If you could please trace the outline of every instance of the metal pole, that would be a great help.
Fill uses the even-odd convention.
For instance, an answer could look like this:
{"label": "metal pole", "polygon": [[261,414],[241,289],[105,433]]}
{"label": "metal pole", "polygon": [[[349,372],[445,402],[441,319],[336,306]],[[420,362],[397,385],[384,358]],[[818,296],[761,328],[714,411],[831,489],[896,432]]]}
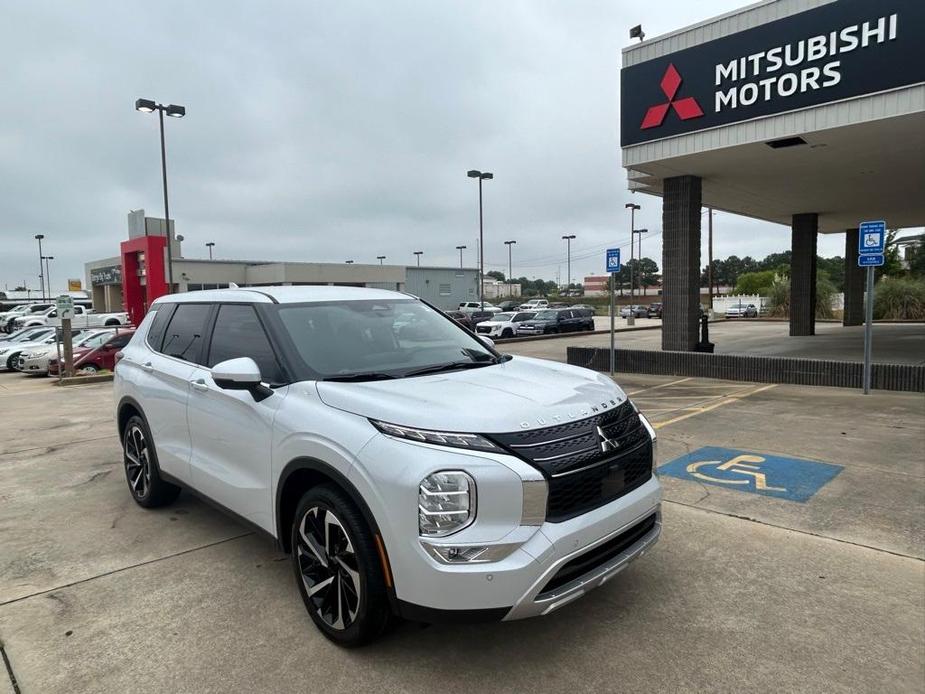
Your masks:
{"label": "metal pole", "polygon": [[641,268],[642,252],[641,246],[642,236],[641,232],[637,234],[639,238],[638,243],[638,255],[639,263],[637,266],[638,283],[641,289],[642,295],[645,295],[645,288],[642,279],[642,272]]}
{"label": "metal pole", "polygon": [[50,299],[52,295],[51,293],[50,272],[49,260],[53,258],[49,256],[45,256],[45,280],[47,284],[48,288],[48,295]]}
{"label": "metal pole", "polygon": [[460,258],[460,269],[464,268],[463,267],[463,250],[461,246],[459,249],[458,247]]}
{"label": "metal pole", "polygon": [[483,226],[482,182],[481,174],[478,179],[479,183],[479,224],[480,228],[479,243],[479,260],[480,264],[479,275],[479,293],[480,309],[484,312],[484,299],[483,295],[484,275],[484,249]]}
{"label": "metal pole", "polygon": [[615,354],[614,356],[615,343],[615,273],[610,272],[610,374],[613,379],[615,370]]}
{"label": "metal pole", "polygon": [[42,240],[41,235],[37,238],[39,247],[40,269],[39,276],[41,287],[42,298],[43,302],[46,300],[45,285],[43,270],[43,263]]}
{"label": "metal pole", "polygon": [[570,295],[571,274],[570,273],[570,243],[571,239],[567,237],[567,275],[566,292],[566,296]]}
{"label": "metal pole", "polygon": [[708,268],[707,272],[708,278],[709,309],[713,310],[713,222],[713,212],[712,207],[708,207]]}
{"label": "metal pole", "polygon": [[508,277],[509,297],[513,296],[512,283],[511,285],[512,277],[512,244],[508,242],[509,254],[509,270]]}
{"label": "metal pole", "polygon": [[633,309],[634,301],[634,254],[633,233],[635,229],[634,219],[635,207],[631,207],[631,239],[630,248],[631,252],[629,277],[630,281],[630,305],[629,314],[627,318],[627,326],[633,326],[635,322],[635,318]]}
{"label": "metal pole", "polygon": [[162,162],[162,173],[164,200],[165,217],[167,244],[167,270],[168,294],[173,292],[172,259],[172,247],[170,229],[170,222],[167,181],[165,136],[164,127],[164,107],[158,107]]}
{"label": "metal pole", "polygon": [[61,323],[63,342],[63,364],[59,364],[59,369],[63,366],[66,377],[73,377],[73,349],[71,319],[62,319]]}
{"label": "metal pole", "polygon": [[871,384],[871,363],[872,341],[872,329],[874,294],[874,266],[867,267],[866,288],[867,296],[864,342],[864,370],[863,379],[864,395],[870,394]]}

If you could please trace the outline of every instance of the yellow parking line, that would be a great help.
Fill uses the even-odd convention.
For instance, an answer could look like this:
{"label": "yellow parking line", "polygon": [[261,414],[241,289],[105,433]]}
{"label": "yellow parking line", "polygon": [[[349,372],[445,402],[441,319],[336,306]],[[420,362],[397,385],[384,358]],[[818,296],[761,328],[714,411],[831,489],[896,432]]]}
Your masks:
{"label": "yellow parking line", "polygon": [[661,384],[627,393],[627,395],[632,396],[637,394],[671,386],[688,381],[692,380],[694,377],[687,377],[678,380],[667,383]]}
{"label": "yellow parking line", "polygon": [[716,402],[662,422],[654,423],[652,426],[657,429],[704,413],[715,409],[738,401],[755,394],[776,387],[777,384],[770,384],[753,389],[746,393],[723,397]]}

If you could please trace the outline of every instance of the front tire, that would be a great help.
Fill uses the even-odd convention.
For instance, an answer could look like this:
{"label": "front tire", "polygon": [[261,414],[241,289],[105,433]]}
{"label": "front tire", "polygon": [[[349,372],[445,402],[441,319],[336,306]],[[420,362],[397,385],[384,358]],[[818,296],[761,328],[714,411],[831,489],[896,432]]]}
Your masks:
{"label": "front tire", "polygon": [[512,338],[514,335],[513,330],[507,328],[502,331],[501,337],[504,338]]}
{"label": "front tire", "polygon": [[356,647],[368,643],[381,635],[388,625],[391,616],[383,571],[372,531],[355,505],[338,488],[322,485],[307,491],[298,504],[291,530],[292,555],[297,584],[305,606],[318,629],[331,641],[345,647]]}
{"label": "front tire", "polygon": [[136,415],[130,418],[126,424],[123,435],[123,454],[126,479],[132,497],[141,507],[154,508],[168,505],[176,499],[180,492],[180,488],[161,479],[158,468],[156,454],[149,430],[144,420]]}

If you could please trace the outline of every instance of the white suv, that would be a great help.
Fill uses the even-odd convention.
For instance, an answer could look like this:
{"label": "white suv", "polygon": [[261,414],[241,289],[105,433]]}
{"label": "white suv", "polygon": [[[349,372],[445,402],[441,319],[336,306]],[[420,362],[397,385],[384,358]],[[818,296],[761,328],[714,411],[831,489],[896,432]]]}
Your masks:
{"label": "white suv", "polygon": [[433,307],[411,296],[382,290],[330,287],[268,287],[186,293],[157,299],[114,371],[117,417],[129,490],[137,503],[148,508],[173,502],[182,486],[208,498],[275,539],[292,557],[297,585],[313,621],[328,638],[344,646],[358,645],[380,635],[394,614],[418,621],[516,619],[549,613],[603,583],[650,547],[660,534],[660,486],[655,473],[655,432],[619,387],[603,375],[577,367],[496,353],[489,339],[479,339]]}

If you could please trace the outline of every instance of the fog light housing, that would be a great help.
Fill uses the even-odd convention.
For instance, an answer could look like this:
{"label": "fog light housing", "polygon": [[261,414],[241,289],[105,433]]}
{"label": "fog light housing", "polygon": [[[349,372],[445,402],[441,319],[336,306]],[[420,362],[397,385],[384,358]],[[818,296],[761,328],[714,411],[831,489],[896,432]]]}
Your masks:
{"label": "fog light housing", "polygon": [[463,471],[442,471],[431,474],[420,483],[418,502],[420,535],[430,537],[442,537],[462,530],[474,521],[476,508],[475,481]]}

